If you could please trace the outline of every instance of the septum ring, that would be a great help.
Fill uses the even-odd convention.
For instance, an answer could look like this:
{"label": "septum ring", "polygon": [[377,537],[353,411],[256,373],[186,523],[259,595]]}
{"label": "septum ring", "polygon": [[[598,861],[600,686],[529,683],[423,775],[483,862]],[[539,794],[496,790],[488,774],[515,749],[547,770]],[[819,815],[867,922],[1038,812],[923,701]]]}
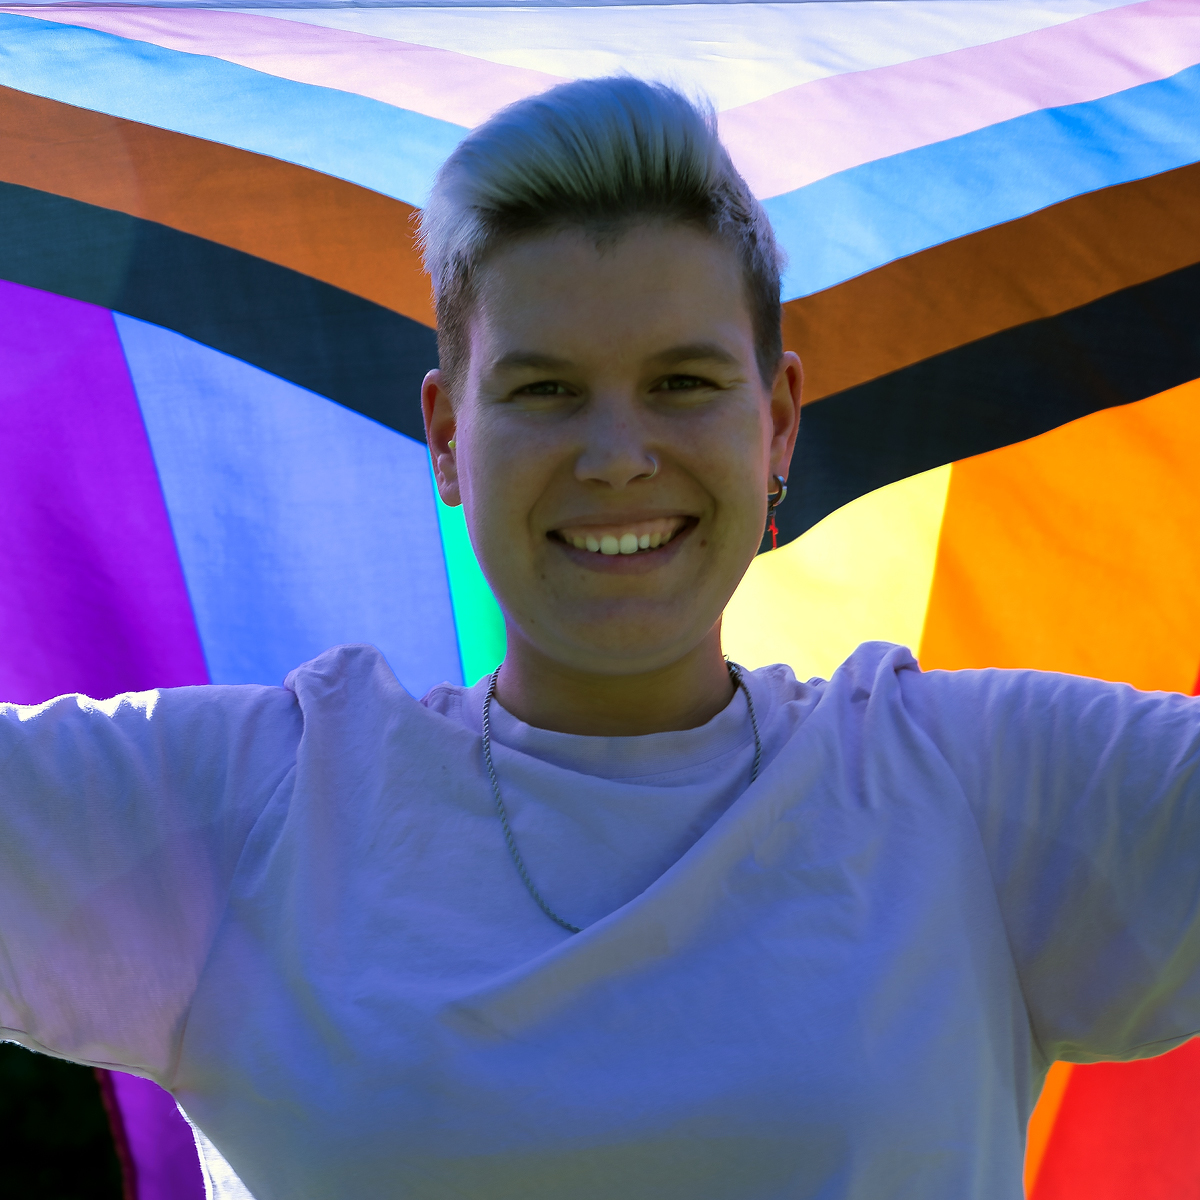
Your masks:
{"label": "septum ring", "polygon": [[655,456],[651,455],[646,455],[653,464],[653,469],[649,472],[641,474],[636,478],[649,480],[655,477],[659,470],[659,462]]}

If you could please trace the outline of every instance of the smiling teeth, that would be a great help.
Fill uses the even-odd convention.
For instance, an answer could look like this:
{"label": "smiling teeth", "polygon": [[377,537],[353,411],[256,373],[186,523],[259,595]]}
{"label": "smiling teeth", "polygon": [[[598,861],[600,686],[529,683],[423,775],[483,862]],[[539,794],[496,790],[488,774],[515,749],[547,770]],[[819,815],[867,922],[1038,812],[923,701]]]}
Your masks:
{"label": "smiling teeth", "polygon": [[685,525],[686,519],[681,517],[638,522],[626,527],[610,527],[606,529],[564,528],[557,531],[558,536],[564,541],[578,549],[610,556],[621,555],[631,555],[645,550],[656,549],[670,541]]}

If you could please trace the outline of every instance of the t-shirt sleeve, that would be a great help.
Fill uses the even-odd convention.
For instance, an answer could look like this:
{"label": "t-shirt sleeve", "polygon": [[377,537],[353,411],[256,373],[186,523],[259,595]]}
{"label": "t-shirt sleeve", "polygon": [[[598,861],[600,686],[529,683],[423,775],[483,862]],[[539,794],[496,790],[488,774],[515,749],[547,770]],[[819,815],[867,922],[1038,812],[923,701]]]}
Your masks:
{"label": "t-shirt sleeve", "polygon": [[124,695],[103,703],[69,695],[39,706],[0,706],[0,1036],[79,1061],[122,1067],[164,1081],[172,1066],[191,1000],[224,907],[237,860],[254,823],[273,797],[285,793],[294,768],[301,719],[294,694],[281,688],[248,687],[182,688]]}
{"label": "t-shirt sleeve", "polygon": [[901,673],[906,707],[935,742],[959,781],[975,814],[1036,1037],[1047,1058],[1074,1061],[1141,1058],[1162,1052],[1200,1031],[1200,700],[1048,672],[988,671]]}

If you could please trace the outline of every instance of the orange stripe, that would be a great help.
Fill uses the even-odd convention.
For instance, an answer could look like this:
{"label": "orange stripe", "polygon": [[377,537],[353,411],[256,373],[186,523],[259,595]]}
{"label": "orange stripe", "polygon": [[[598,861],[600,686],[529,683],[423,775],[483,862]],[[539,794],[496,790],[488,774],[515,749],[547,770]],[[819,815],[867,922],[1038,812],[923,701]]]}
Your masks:
{"label": "orange stripe", "polygon": [[1073,1068],[1073,1063],[1055,1062],[1051,1066],[1044,1083],[1040,1097],[1028,1124],[1024,1177],[1025,1194],[1032,1198],[1037,1180],[1055,1124],[1060,1113],[1067,1087]]}
{"label": "orange stripe", "polygon": [[148,219],[245,252],[332,284],[428,325],[434,324],[429,289],[415,244],[412,207],[359,186],[268,157],[37,97],[0,87],[0,179]]}
{"label": "orange stripe", "polygon": [[1134,404],[1101,411],[1034,439],[954,464],[920,656],[925,667],[1031,667],[1126,681],[1140,688],[1191,691],[1200,657],[1200,538],[1200,379]]}
{"label": "orange stripe", "polygon": [[801,354],[806,368],[805,399],[807,403],[1013,326],[1061,313],[1119,290],[1200,261],[1200,163],[1145,179],[1096,191],[909,256],[819,293],[789,302],[784,307],[784,343]]}

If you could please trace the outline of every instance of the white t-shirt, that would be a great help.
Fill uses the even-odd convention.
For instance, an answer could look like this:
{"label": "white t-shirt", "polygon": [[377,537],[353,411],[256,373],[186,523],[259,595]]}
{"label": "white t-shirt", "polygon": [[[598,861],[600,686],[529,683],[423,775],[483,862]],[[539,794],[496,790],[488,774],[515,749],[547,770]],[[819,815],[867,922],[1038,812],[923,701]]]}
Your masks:
{"label": "white t-shirt", "polygon": [[1025,1124],[1050,1060],[1146,1057],[1200,1031],[1200,702],[1072,677],[1021,672],[921,673],[903,648],[866,644],[826,683],[802,684],[778,666],[748,676],[766,751],[759,781],[747,788],[753,746],[743,698],[701,729],[634,739],[577,738],[531,729],[494,708],[495,763],[520,850],[548,902],[586,930],[573,937],[542,915],[520,881],[505,846],[479,750],[480,689],[436,688],[423,705],[405,694],[373,648],[339,647],[292,673],[285,689],[207,687],[0,710],[0,1020],[5,1036],[71,1059],[136,1071],[167,1085],[259,1200],[410,1198],[644,1200],[1009,1200],[1020,1195]]}

